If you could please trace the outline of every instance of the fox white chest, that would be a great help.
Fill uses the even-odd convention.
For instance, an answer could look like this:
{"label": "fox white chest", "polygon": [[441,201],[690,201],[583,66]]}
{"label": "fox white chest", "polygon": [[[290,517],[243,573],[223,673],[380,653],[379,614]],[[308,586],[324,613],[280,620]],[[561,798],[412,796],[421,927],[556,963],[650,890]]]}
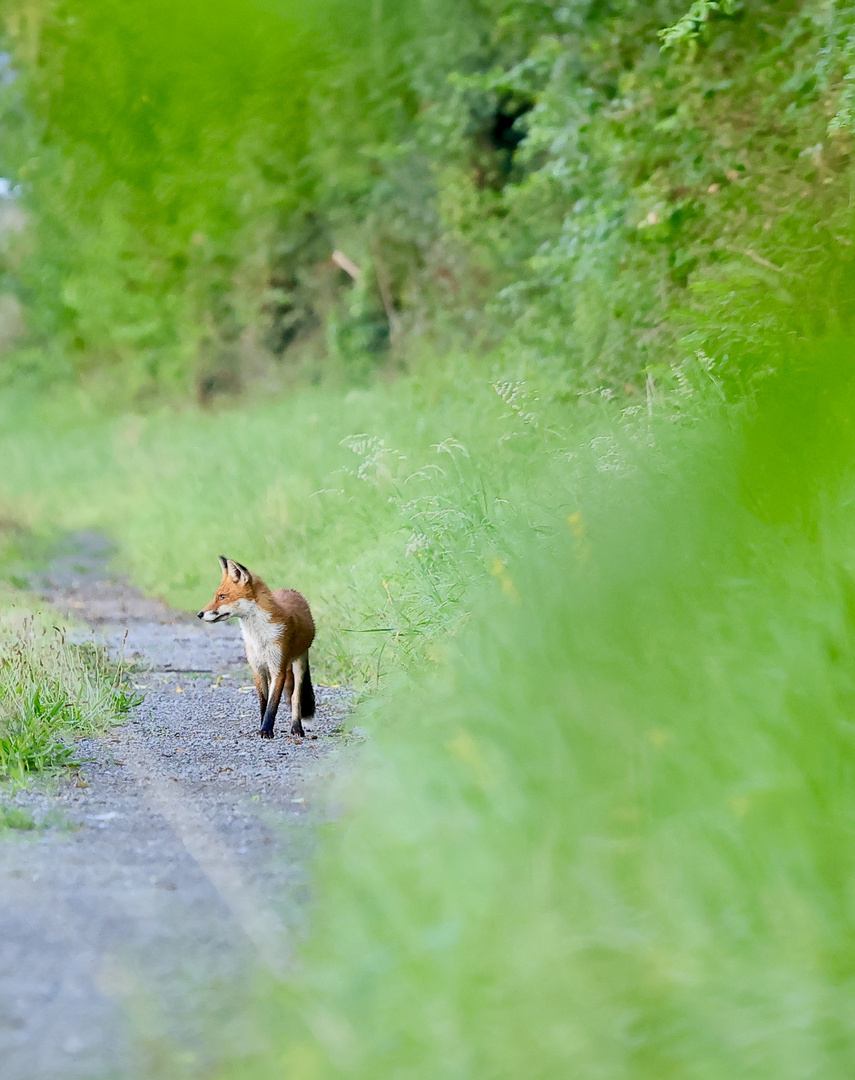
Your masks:
{"label": "fox white chest", "polygon": [[263,671],[271,677],[279,672],[282,662],[281,638],[284,629],[281,623],[273,621],[271,615],[255,603],[243,601],[244,610],[239,613],[241,631],[243,635],[248,662],[254,671]]}

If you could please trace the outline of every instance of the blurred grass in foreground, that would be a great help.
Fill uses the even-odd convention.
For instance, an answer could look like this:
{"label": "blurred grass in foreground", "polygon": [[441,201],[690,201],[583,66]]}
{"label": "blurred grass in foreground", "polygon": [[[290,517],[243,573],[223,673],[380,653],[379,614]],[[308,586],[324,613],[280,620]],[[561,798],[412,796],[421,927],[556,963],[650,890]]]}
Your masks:
{"label": "blurred grass in foreground", "polygon": [[[380,630],[396,674],[353,718],[372,731],[342,795],[347,811],[325,838],[317,868],[312,931],[290,986],[266,986],[236,1021],[234,1059],[220,1079],[614,1077],[850,1077],[853,1065],[852,835],[855,804],[855,532],[852,349],[830,345],[790,362],[751,402],[725,405],[705,369],[679,371],[673,388],[626,405],[568,404],[533,377],[490,385],[460,361],[441,369],[343,397],[319,389],[242,413],[173,413],[116,420],[45,410],[7,420],[0,494],[6,512],[37,528],[103,527],[114,532],[137,579],[195,607],[221,547],[270,578],[304,588],[319,610],[325,670],[372,673],[383,645],[345,629]],[[171,1079],[194,1067],[185,1056],[166,1067]]]}
{"label": "blurred grass in foreground", "polygon": [[358,1078],[764,1077],[850,1077],[855,1066],[853,854],[855,815],[855,512],[853,508],[851,348],[829,350],[779,377],[753,408],[700,410],[693,428],[656,420],[647,430],[654,445],[623,454],[622,470],[591,474],[574,513],[546,550],[534,536],[477,602],[465,633],[447,644],[445,661],[374,699],[358,718],[375,732],[347,789],[348,812],[327,838],[318,867],[313,932],[291,986],[265,989],[256,1004],[257,1050],[217,1075],[228,1080]]}

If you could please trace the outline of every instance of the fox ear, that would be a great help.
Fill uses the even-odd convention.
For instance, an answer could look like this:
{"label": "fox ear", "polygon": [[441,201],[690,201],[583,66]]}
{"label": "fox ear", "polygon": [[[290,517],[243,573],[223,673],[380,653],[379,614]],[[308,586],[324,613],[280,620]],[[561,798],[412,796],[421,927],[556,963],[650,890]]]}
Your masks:
{"label": "fox ear", "polygon": [[239,573],[240,579],[244,584],[248,584],[252,578],[252,574],[246,567],[239,563],[235,562],[234,565]]}
{"label": "fox ear", "polygon": [[221,568],[224,574],[228,572],[228,561],[226,557],[220,555],[218,557]]}
{"label": "fox ear", "polygon": [[228,574],[235,583],[241,582],[248,585],[252,575],[247,568],[233,560],[227,559],[226,561]]}

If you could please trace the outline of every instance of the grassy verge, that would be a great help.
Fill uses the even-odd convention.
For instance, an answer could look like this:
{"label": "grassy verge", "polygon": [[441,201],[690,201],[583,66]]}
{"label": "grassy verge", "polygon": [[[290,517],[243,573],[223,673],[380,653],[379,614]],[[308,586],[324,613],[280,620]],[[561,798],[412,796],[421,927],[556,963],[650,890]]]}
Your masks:
{"label": "grassy verge", "polygon": [[832,388],[798,385],[763,402],[756,413],[700,409],[691,428],[658,421],[645,428],[651,444],[625,449],[621,471],[591,473],[579,493],[581,510],[546,542],[532,534],[496,580],[471,601],[471,619],[436,665],[374,699],[362,717],[376,733],[346,797],[349,812],[328,839],[320,861],[313,934],[290,986],[265,989],[258,1010],[258,1049],[217,1074],[229,1080],[352,1078],[689,1077],[710,1080],[731,1076],[786,1080],[813,1075],[844,1080],[853,1069],[855,754],[855,483],[851,463],[851,389],[844,374]]}
{"label": "grassy verge", "polygon": [[134,702],[126,686],[123,667],[111,660],[103,649],[91,643],[74,644],[66,638],[66,630],[48,613],[7,589],[0,591],[0,779],[21,783],[29,774],[74,763],[74,751],[69,740],[100,730],[124,716]]}
{"label": "grassy verge", "polygon": [[849,355],[831,352],[770,382],[754,406],[713,404],[698,371],[661,400],[568,404],[530,379],[496,386],[464,367],[447,380],[441,372],[345,397],[319,391],[245,411],[54,423],[34,413],[19,438],[4,437],[18,467],[0,482],[1,497],[33,526],[111,528],[139,580],[193,606],[210,591],[202,582],[221,547],[278,581],[303,586],[319,610],[326,670],[372,676],[380,657],[397,671],[357,716],[374,733],[342,798],[348,811],[326,838],[318,865],[314,930],[289,985],[268,987],[239,1020],[241,1046],[254,1048],[220,1070],[227,1080],[362,1078],[675,1077],[848,1078],[852,1072],[853,927],[851,842],[855,825],[855,475],[855,404]]}

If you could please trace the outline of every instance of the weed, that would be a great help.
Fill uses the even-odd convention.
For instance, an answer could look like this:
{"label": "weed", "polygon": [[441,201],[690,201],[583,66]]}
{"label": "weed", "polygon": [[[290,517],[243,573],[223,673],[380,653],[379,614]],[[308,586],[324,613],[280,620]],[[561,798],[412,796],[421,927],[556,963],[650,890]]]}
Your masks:
{"label": "weed", "polygon": [[124,665],[111,661],[104,649],[89,642],[78,644],[70,643],[61,629],[45,624],[42,617],[16,611],[7,611],[0,620],[0,776],[21,782],[26,774],[75,764],[74,750],[66,739],[100,730],[123,716],[141,700],[128,687]]}
{"label": "weed", "polygon": [[32,831],[38,828],[37,824],[31,812],[25,808],[0,804],[0,834],[5,830]]}

